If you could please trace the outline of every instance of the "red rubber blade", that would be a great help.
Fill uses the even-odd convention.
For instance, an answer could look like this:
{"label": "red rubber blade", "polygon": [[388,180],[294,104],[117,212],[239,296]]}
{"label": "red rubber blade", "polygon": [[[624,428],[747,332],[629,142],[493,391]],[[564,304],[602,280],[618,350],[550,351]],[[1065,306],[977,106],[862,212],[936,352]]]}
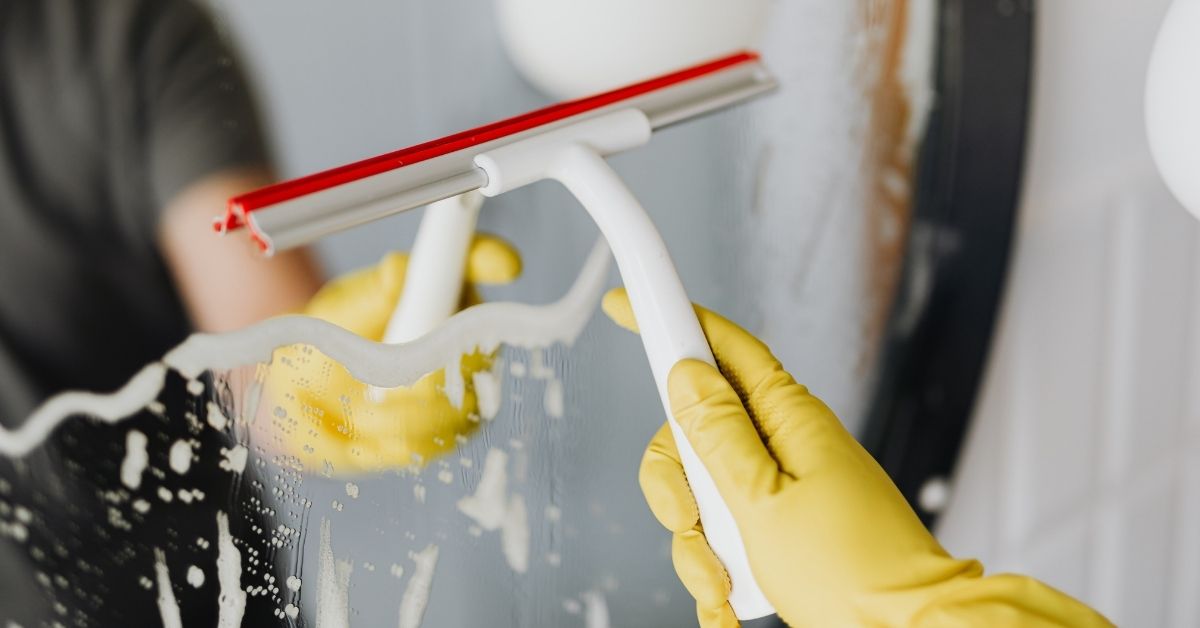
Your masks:
{"label": "red rubber blade", "polygon": [[245,225],[245,215],[254,211],[334,187],[438,157],[585,113],[745,63],[759,61],[759,54],[748,51],[742,51],[715,60],[593,96],[565,102],[427,142],[324,171],[268,186],[230,199],[224,219],[214,219],[214,229],[218,231],[235,230]]}

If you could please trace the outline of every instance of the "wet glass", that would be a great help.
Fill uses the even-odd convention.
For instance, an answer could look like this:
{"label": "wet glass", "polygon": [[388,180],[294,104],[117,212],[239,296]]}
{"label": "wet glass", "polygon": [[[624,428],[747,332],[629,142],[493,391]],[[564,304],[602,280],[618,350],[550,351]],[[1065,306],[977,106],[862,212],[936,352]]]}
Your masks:
{"label": "wet glass", "polygon": [[[637,487],[637,463],[664,416],[639,340],[598,313],[598,289],[577,340],[532,348],[503,346],[441,356],[447,367],[409,390],[379,393],[309,343],[281,347],[269,363],[248,362],[186,375],[168,369],[162,390],[125,420],[109,423],[75,412],[45,442],[0,460],[0,569],[23,570],[23,589],[6,592],[7,600],[32,600],[25,626],[41,613],[66,625],[235,625],[241,611],[245,625],[553,626],[692,625],[694,604],[672,572],[669,535],[654,521]],[[906,45],[905,3],[863,1],[852,3],[779,3],[761,51],[784,87],[758,103],[662,132],[649,145],[612,161],[660,227],[692,299],[735,320],[768,343],[788,369],[855,428],[868,401],[877,342],[891,298],[907,222],[913,145],[923,93],[907,80],[899,51]],[[299,175],[497,119],[546,103],[505,61],[487,2],[470,1],[337,4],[231,0],[214,4],[258,84],[286,175]],[[575,285],[597,232],[578,204],[556,185],[539,184],[487,201],[479,225],[514,242],[524,257],[525,275],[513,286],[484,289],[487,300],[550,304]],[[324,240],[319,249],[332,272],[363,266],[411,242],[419,212]],[[602,287],[620,283],[611,269]]]}

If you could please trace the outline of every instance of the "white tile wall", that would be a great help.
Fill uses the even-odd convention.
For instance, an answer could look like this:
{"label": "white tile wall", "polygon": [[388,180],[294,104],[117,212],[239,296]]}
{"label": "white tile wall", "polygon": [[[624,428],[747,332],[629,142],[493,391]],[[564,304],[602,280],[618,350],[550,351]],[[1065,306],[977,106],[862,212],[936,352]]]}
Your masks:
{"label": "white tile wall", "polygon": [[1196,433],[1196,334],[1198,321],[1196,256],[1200,226],[1170,200],[1148,172],[1097,185],[1139,189],[1139,202],[1099,200],[1074,212],[1028,205],[1026,210],[1043,211],[1048,217],[1024,228],[984,392],[965,450],[951,503],[938,532],[952,552],[980,557],[991,569],[1028,572],[1089,601],[1125,625],[1200,625],[1200,505],[1200,440]]}
{"label": "white tile wall", "polygon": [[988,374],[948,508],[937,531],[950,552],[979,557],[990,570],[1029,573],[1092,604],[1121,625],[1200,627],[1200,398],[1200,225],[1176,204],[1157,177],[1145,146],[1140,98],[1150,46],[1167,2],[1107,3],[1067,0],[1039,3],[1036,92],[1027,177],[1014,263]]}

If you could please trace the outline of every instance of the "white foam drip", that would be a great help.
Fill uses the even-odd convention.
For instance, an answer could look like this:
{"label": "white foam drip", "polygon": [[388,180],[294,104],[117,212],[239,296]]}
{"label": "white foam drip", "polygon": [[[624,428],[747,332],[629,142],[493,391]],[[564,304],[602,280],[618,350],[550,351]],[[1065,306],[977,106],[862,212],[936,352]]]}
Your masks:
{"label": "white foam drip", "polygon": [[399,612],[398,628],[419,628],[423,618],[428,603],[438,556],[439,549],[437,545],[431,544],[421,551],[410,556],[415,564],[414,572],[409,581],[402,596]]}
{"label": "white foam drip", "polygon": [[480,371],[472,374],[473,385],[476,393],[478,410],[481,417],[486,420],[491,420],[498,414],[502,402],[501,391],[501,385],[497,377],[492,372]]}
{"label": "white foam drip", "polygon": [[584,602],[584,616],[586,628],[610,628],[610,619],[605,597],[600,591],[590,591],[582,594],[581,597]]}
{"label": "white foam drip", "polygon": [[530,358],[529,373],[532,378],[542,380],[549,380],[555,378],[555,372],[553,368],[545,364],[544,352],[539,348],[530,349]]}
{"label": "white foam drip", "polygon": [[187,582],[195,588],[200,588],[206,580],[204,571],[195,565],[189,566],[189,567],[187,574]]}
{"label": "white foam drip", "polygon": [[491,352],[502,344],[534,350],[560,343],[570,346],[577,339],[595,309],[607,279],[610,257],[606,243],[600,238],[591,251],[573,286],[561,300],[544,306],[513,303],[486,303],[463,310],[434,331],[411,343],[390,345],[372,342],[328,322],[303,316],[282,316],[236,331],[218,335],[194,334],[165,355],[162,362],[147,365],[120,390],[109,394],[66,392],[47,399],[20,427],[13,430],[0,427],[0,454],[20,458],[42,443],[66,417],[86,415],[112,424],[139,411],[157,398],[168,367],[193,380],[208,370],[230,370],[240,366],[270,362],[274,348],[298,344],[311,345],[346,368],[357,380],[383,389],[413,384],[420,378],[445,366],[447,356],[468,354],[477,350]]}
{"label": "white foam drip", "polygon": [[506,511],[501,533],[502,549],[507,562],[514,572],[523,574],[528,570],[530,540],[531,534],[528,522],[528,516],[525,502],[522,496],[515,493],[510,499]]}
{"label": "white foam drip", "polygon": [[228,423],[228,419],[216,404],[212,402],[207,402],[207,421],[210,426],[219,431],[223,431],[226,427]]}
{"label": "white foam drip", "polygon": [[169,451],[169,467],[176,473],[182,475],[186,474],[190,468],[192,457],[192,448],[190,443],[184,439],[175,441]]}
{"label": "white foam drip", "polygon": [[465,394],[465,383],[461,369],[461,355],[456,354],[444,368],[444,380],[443,391],[452,406],[457,410],[462,410]]}
{"label": "white foam drip", "polygon": [[554,418],[562,418],[564,414],[564,393],[562,381],[556,378],[547,381],[544,392],[543,403],[544,410],[549,417]]}
{"label": "white foam drip", "polygon": [[224,512],[217,511],[218,545],[217,570],[220,591],[218,601],[219,609],[218,628],[238,628],[242,624],[247,598],[241,586],[241,577],[242,571],[241,554],[234,544],[229,526],[228,517]]}
{"label": "white foam drip", "polygon": [[318,600],[316,628],[347,628],[349,624],[349,615],[348,592],[353,565],[350,561],[335,559],[332,550],[330,520],[323,518],[321,522],[319,555]]}
{"label": "white foam drip", "polygon": [[231,449],[221,448],[220,452],[222,456],[222,460],[218,462],[218,466],[222,469],[237,474],[244,472],[248,457],[248,451],[246,447],[241,445],[236,445]]}
{"label": "white foam drip", "polygon": [[459,510],[474,521],[481,530],[495,531],[499,529],[501,533],[501,546],[508,565],[517,573],[525,573],[528,568],[531,534],[528,522],[528,513],[523,496],[516,494],[508,495],[508,454],[498,448],[490,448],[486,455],[482,473],[474,494],[461,499],[456,503]]}
{"label": "white foam drip", "polygon": [[[130,430],[126,437],[126,452],[120,468],[120,475],[122,483],[133,491],[141,486],[142,475],[148,464],[149,459],[146,449],[148,441],[147,436],[138,430]],[[0,450],[2,450],[3,441],[0,441]]]}
{"label": "white foam drip", "polygon": [[156,547],[154,551],[156,561],[155,562],[156,583],[158,591],[157,603],[164,628],[182,628],[180,609],[172,588],[164,552]]}
{"label": "white foam drip", "polygon": [[492,448],[487,452],[481,477],[474,494],[460,499],[457,503],[458,509],[473,520],[482,528],[490,531],[498,529],[504,522],[507,509],[507,467],[508,456],[503,450]]}

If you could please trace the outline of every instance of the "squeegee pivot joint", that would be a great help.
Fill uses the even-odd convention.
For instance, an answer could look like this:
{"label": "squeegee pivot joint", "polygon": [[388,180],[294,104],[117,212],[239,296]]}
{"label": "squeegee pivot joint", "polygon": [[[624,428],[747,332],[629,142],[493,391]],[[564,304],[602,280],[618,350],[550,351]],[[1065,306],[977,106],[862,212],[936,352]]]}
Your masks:
{"label": "squeegee pivot joint", "polygon": [[478,155],[474,159],[476,165],[486,173],[488,183],[479,190],[484,196],[493,197],[545,178],[557,178],[553,171],[565,150],[575,146],[583,147],[601,156],[607,156],[644,145],[651,139],[652,127],[646,115],[636,109],[623,109],[561,128]]}

